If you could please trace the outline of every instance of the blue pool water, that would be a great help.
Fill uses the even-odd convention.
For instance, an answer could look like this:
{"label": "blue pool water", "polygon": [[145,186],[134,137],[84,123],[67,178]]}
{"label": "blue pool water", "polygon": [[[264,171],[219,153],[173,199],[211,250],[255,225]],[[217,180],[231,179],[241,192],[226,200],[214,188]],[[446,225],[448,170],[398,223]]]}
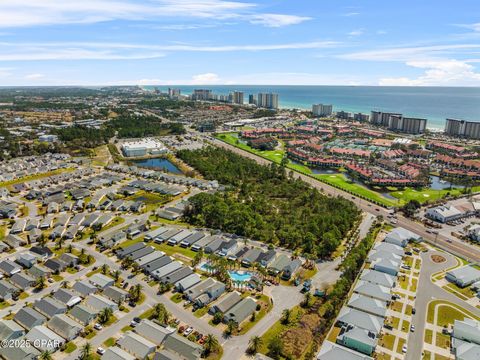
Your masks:
{"label": "blue pool water", "polygon": [[229,276],[230,276],[232,280],[237,281],[247,282],[251,279],[252,275],[251,273],[247,272],[229,271]]}

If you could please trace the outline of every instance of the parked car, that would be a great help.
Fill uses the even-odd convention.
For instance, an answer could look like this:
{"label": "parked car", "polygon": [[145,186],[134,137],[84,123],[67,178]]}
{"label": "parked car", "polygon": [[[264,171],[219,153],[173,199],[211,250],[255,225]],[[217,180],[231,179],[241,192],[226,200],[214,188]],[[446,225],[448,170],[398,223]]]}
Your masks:
{"label": "parked car", "polygon": [[101,324],[97,323],[94,324],[94,329],[97,330],[102,330],[103,328],[103,326]]}
{"label": "parked car", "polygon": [[183,334],[183,336],[187,337],[188,336],[193,332],[193,327],[188,327]]}
{"label": "parked car", "polygon": [[96,352],[101,355],[103,355],[105,353],[105,349],[101,347],[98,347]]}
{"label": "parked car", "polygon": [[402,350],[403,353],[406,353],[407,351],[407,345],[405,345],[407,344],[403,345]]}
{"label": "parked car", "polygon": [[413,332],[415,331],[415,326],[413,325],[410,326],[410,331]]}

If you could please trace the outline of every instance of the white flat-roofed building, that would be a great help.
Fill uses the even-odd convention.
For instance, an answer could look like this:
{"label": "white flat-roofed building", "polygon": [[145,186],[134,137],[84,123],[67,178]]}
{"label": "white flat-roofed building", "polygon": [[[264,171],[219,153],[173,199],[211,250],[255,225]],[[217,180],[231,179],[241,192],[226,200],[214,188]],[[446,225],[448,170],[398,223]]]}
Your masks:
{"label": "white flat-roofed building", "polygon": [[157,155],[166,153],[168,150],[162,142],[156,139],[152,138],[145,138],[145,139],[133,141],[129,141],[122,143],[121,148],[123,154],[127,157],[134,157],[150,155]]}

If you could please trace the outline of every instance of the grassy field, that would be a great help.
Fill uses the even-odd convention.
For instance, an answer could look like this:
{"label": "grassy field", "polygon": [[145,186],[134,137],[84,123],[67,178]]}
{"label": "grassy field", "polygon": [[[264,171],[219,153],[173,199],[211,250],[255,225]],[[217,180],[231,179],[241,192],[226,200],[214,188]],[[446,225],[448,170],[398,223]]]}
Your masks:
{"label": "grassy field", "polygon": [[[391,199],[384,196],[378,192],[356,183],[350,181],[342,174],[314,174],[311,169],[307,166],[289,161],[287,168],[294,170],[313,177],[323,182],[368,200],[388,207],[393,206],[401,206],[411,200],[416,200],[422,203],[429,201],[434,201],[448,196],[458,196],[462,195],[461,189],[456,188],[440,190],[435,190],[427,188],[421,189],[406,188],[403,190],[397,190],[391,191],[388,193],[396,199]],[[262,157],[273,162],[280,163],[285,155],[285,150],[280,150],[262,151],[252,148],[239,140],[236,133],[224,133],[217,135],[217,138],[229,144]],[[480,185],[472,189],[473,192],[480,192]]]}
{"label": "grassy field", "polygon": [[441,326],[446,326],[450,324],[453,324],[455,320],[464,320],[465,316],[464,314],[473,319],[479,321],[480,319],[476,316],[468,311],[454,304],[447,301],[441,300],[436,300],[429,303],[427,315],[427,321],[433,324],[435,319],[434,318],[434,310],[436,305],[441,304],[437,311],[437,318],[436,325]]}

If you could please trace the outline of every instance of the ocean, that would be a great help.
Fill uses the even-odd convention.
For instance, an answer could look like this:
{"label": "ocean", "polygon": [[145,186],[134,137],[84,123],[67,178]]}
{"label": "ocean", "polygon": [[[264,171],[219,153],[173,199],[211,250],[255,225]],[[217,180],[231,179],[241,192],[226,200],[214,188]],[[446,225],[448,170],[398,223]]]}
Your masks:
{"label": "ocean", "polygon": [[[480,121],[480,88],[462,87],[391,87],[369,86],[286,86],[258,85],[254,86],[240,85],[214,85],[192,86],[177,85],[169,87],[181,89],[182,94],[191,94],[193,89],[204,88],[210,89],[217,94],[227,94],[235,90],[245,92],[245,101],[248,101],[248,94],[256,94],[260,92],[273,92],[279,94],[279,104],[281,108],[288,108],[311,109],[311,105],[315,103],[332,104],[335,111],[345,110],[343,111],[370,113],[372,110],[401,113],[409,117],[427,118],[427,127],[431,129],[444,129],[446,118],[455,118],[473,121]],[[152,90],[156,87],[165,93],[169,86],[144,86],[145,89]]]}

